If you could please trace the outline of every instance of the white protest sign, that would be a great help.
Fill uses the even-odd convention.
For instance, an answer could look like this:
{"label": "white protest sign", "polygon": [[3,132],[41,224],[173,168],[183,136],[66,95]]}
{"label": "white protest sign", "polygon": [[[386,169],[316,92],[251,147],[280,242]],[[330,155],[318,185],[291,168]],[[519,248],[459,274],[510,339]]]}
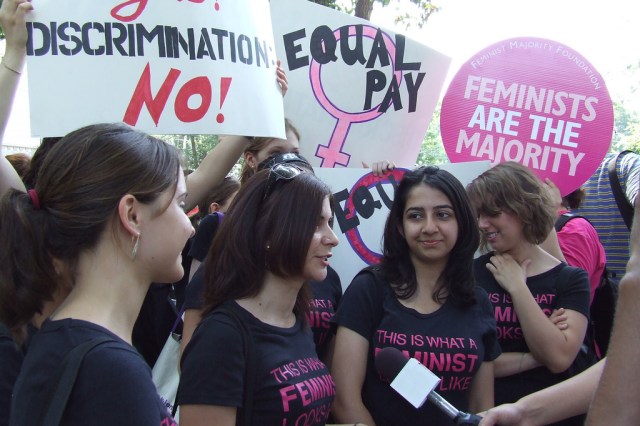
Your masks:
{"label": "white protest sign", "polygon": [[[393,201],[395,188],[407,169],[397,168],[389,174],[380,178],[374,176],[369,169],[342,168],[333,169],[314,167],[316,175],[331,187],[335,200],[335,218],[333,228],[341,243],[332,250],[333,255],[329,262],[339,275],[344,289],[349,285],[353,277],[363,268],[378,262],[382,252],[382,239],[385,223]],[[478,161],[477,162],[441,164],[437,166],[455,175],[464,187],[490,167],[490,161]]]}
{"label": "white protest sign", "polygon": [[124,122],[152,134],[232,134],[284,137],[284,116],[282,98],[276,79],[276,57],[271,27],[268,0],[237,0],[229,1],[207,0],[140,0],[76,1],[38,0],[27,26],[30,38],[27,48],[32,135],[41,136],[61,136],[81,126],[98,122]]}
{"label": "white protest sign", "polygon": [[314,166],[329,167],[362,167],[362,162],[389,160],[400,166],[411,167],[415,164],[422,142],[438,100],[450,61],[446,56],[399,34],[383,29],[369,22],[308,1],[292,0],[271,0],[271,10],[277,54],[288,76],[289,90],[285,99],[285,114],[301,132],[301,152]]}

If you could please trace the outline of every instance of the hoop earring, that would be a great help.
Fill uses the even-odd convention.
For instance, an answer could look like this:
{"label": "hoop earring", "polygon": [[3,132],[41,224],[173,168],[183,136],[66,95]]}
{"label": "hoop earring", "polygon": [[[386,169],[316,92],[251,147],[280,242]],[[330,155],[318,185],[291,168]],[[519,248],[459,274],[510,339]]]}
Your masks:
{"label": "hoop earring", "polygon": [[140,234],[137,234],[134,238],[135,238],[135,242],[131,253],[131,257],[133,261],[135,261],[137,254],[139,246],[140,236]]}

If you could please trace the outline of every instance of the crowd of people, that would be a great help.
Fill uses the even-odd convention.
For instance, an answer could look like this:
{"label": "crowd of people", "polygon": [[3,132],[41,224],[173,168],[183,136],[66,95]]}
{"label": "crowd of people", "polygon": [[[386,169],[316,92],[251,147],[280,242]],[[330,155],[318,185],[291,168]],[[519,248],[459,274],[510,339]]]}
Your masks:
{"label": "crowd of people", "polygon": [[[381,261],[360,271],[346,287],[330,264],[333,249],[340,242],[333,228],[335,202],[331,191],[299,152],[303,137],[290,120],[285,120],[286,139],[224,135],[195,171],[184,173],[180,152],[163,141],[121,123],[92,124],[43,142],[33,157],[0,155],[0,424],[23,425],[175,425],[390,425],[449,424],[453,421],[435,405],[426,403],[417,409],[394,390],[376,368],[376,354],[389,346],[420,362],[440,378],[435,390],[461,411],[480,414],[482,425],[584,424],[600,424],[615,419],[631,425],[637,417],[634,399],[640,385],[632,360],[640,344],[636,331],[640,245],[640,226],[632,229],[611,189],[614,173],[633,215],[640,167],[638,155],[610,156],[584,188],[562,199],[552,182],[542,182],[526,167],[512,161],[495,165],[464,187],[454,175],[433,165],[407,171],[398,184],[384,228]],[[6,51],[0,67],[0,148],[26,55],[26,18],[35,6],[28,0],[4,0],[0,8],[0,25],[6,34]],[[616,325],[606,358],[578,368],[589,325],[590,304],[606,265],[622,278]],[[151,372],[166,339],[176,331],[181,336],[175,401],[161,398]],[[557,217],[575,212],[589,218],[566,222],[556,231]],[[370,167],[375,175],[385,174],[396,166],[379,161]],[[279,66],[274,81],[286,94],[287,76]],[[593,212],[603,209],[617,221],[604,225]],[[238,179],[229,174],[240,157],[244,166]],[[197,216],[186,215],[197,206]]]}

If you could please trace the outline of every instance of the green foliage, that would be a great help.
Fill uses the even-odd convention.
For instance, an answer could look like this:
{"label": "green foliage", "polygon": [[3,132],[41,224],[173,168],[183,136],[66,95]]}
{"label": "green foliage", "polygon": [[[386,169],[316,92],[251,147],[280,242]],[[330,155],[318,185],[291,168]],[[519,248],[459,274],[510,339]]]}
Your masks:
{"label": "green foliage", "polygon": [[335,0],[308,0],[318,4],[335,9],[339,9],[338,5],[337,5]]}
{"label": "green foliage", "polygon": [[449,161],[445,151],[440,132],[440,115],[441,105],[439,104],[434,112],[433,116],[424,139],[416,164],[419,165],[434,165],[448,163]]}
{"label": "green foliage", "polygon": [[[617,152],[628,149],[640,152],[640,118],[638,108],[640,104],[638,101],[638,91],[640,87],[638,83],[631,83],[629,89],[629,91],[623,95],[621,100],[614,102],[614,133],[610,151]],[[627,66],[628,78],[629,82],[637,82],[640,75],[640,60],[634,64]]]}
{"label": "green foliage", "polygon": [[416,7],[415,13],[410,12],[406,12],[397,16],[394,20],[396,24],[404,26],[406,31],[415,25],[421,29],[427,22],[429,17],[440,10],[439,6],[435,5],[429,0],[410,0]]}
{"label": "green foliage", "polygon": [[640,153],[640,118],[637,111],[626,109],[623,104],[614,102],[614,134],[609,152],[617,152],[627,149],[629,149]]}
{"label": "green foliage", "polygon": [[631,149],[636,150],[640,145],[640,119],[636,111],[626,109],[623,102],[614,102],[614,132],[609,152],[618,152],[625,149]]}
{"label": "green foliage", "polygon": [[397,14],[394,20],[396,24],[402,25],[407,29],[417,25],[421,29],[427,22],[429,17],[434,13],[441,9],[437,6],[432,4],[432,0],[309,0],[315,3],[327,6],[364,19],[370,20],[373,4],[377,2],[384,7],[394,6],[396,10]]}
{"label": "green foliage", "polygon": [[218,143],[218,137],[215,135],[158,135],[157,137],[178,148],[184,155],[183,167],[187,168],[194,171],[210,150],[214,148]]}

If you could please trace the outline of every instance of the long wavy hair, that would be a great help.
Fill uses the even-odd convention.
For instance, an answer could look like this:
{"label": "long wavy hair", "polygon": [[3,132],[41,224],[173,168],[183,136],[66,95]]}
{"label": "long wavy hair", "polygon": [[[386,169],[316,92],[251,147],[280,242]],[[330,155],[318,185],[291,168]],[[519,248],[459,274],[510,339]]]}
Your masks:
{"label": "long wavy hair", "polygon": [[447,298],[464,307],[475,303],[474,290],[475,284],[472,265],[475,252],[479,243],[479,232],[477,223],[464,187],[451,173],[434,166],[425,166],[405,173],[396,190],[393,203],[385,225],[383,248],[383,257],[380,264],[376,268],[391,285],[397,297],[401,299],[407,299],[414,295],[418,285],[414,266],[411,260],[410,249],[404,236],[400,233],[403,223],[403,217],[410,191],[418,185],[425,185],[438,190],[447,196],[452,204],[458,225],[458,238],[450,254],[445,268],[438,279],[432,298],[439,303],[443,303]]}

